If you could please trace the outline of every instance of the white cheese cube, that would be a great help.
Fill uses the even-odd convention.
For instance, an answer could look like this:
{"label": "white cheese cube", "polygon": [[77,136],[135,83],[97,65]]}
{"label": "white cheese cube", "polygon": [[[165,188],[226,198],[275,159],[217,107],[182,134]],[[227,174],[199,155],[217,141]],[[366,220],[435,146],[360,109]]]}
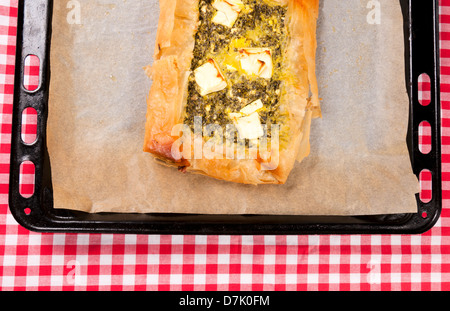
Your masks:
{"label": "white cheese cube", "polygon": [[259,98],[258,100],[246,106],[240,110],[241,113],[245,115],[249,115],[255,112],[256,112],[262,108],[263,108],[263,104],[261,100]]}
{"label": "white cheese cube", "polygon": [[230,113],[229,116],[233,121],[236,127],[239,134],[240,139],[256,139],[264,135],[264,130],[261,124],[259,115],[257,111],[264,107],[261,99],[254,102],[241,109],[239,113]]}
{"label": "white cheese cube", "polygon": [[200,86],[200,92],[201,96],[205,96],[205,95],[225,89],[228,86],[223,76],[214,60],[210,60],[199,67],[194,71],[195,79],[196,83]]}
{"label": "white cheese cube", "polygon": [[240,61],[241,67],[244,72],[249,75],[255,75],[266,79],[270,79],[273,74],[273,67],[272,54],[270,49],[264,48],[247,48],[239,50],[240,56]]}
{"label": "white cheese cube", "polygon": [[244,5],[241,0],[216,0],[213,4],[213,6],[217,11],[213,17],[212,22],[223,25],[227,27],[232,28],[238,17]]}
{"label": "white cheese cube", "polygon": [[264,135],[264,130],[261,124],[259,114],[255,112],[247,116],[242,116],[234,119],[235,125],[238,131],[240,139],[256,139]]}

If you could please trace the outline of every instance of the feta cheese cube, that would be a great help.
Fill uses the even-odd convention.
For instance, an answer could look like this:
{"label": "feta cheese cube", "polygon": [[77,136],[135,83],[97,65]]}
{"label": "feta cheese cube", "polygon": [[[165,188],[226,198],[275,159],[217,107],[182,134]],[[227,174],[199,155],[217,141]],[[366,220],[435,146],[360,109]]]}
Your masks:
{"label": "feta cheese cube", "polygon": [[270,79],[273,74],[273,67],[272,54],[270,49],[264,48],[244,48],[239,51],[240,55],[240,61],[241,67],[244,72],[249,75],[255,75],[266,79]]}
{"label": "feta cheese cube", "polygon": [[263,108],[263,104],[261,100],[258,100],[254,102],[241,109],[239,113],[230,113],[229,116],[233,121],[236,127],[239,134],[240,139],[256,139],[264,135],[264,130],[260,121],[259,115],[257,111],[262,108]]}
{"label": "feta cheese cube", "polygon": [[260,121],[259,114],[255,112],[247,116],[243,116],[234,119],[235,125],[238,131],[240,139],[256,139],[264,135],[264,131]]}
{"label": "feta cheese cube", "polygon": [[227,27],[232,28],[238,17],[244,5],[241,0],[217,0],[213,3],[213,7],[218,10],[213,17],[212,22],[223,25]]}
{"label": "feta cheese cube", "polygon": [[246,106],[240,110],[241,113],[247,115],[249,115],[255,112],[256,112],[262,108],[263,108],[263,104],[261,100],[259,98],[258,100]]}
{"label": "feta cheese cube", "polygon": [[225,89],[227,86],[227,84],[215,61],[211,59],[207,62],[201,66],[197,68],[194,72],[196,82],[200,88],[200,95],[202,96]]}

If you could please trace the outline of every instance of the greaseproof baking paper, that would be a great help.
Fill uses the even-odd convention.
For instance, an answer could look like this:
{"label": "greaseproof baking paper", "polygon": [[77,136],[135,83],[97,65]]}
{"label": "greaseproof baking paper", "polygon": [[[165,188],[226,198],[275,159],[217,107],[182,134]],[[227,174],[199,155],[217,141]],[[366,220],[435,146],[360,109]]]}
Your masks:
{"label": "greaseproof baking paper", "polygon": [[310,156],[296,165],[285,185],[254,186],[230,183],[195,174],[183,174],[174,169],[158,164],[149,154],[142,152],[146,110],[146,99],[151,83],[142,68],[152,63],[159,12],[158,0],[135,1],[119,0],[80,0],[76,1],[55,1],[51,55],[51,81],[48,126],[48,145],[51,163],[55,208],[79,210],[90,212],[156,212],[239,214],[361,215],[417,212],[416,194],[419,190],[417,178],[413,175],[406,145],[408,101],[405,85],[403,23],[399,2],[387,0],[374,1],[362,0],[323,0],[320,5],[317,38],[317,69],[323,117],[312,121]]}

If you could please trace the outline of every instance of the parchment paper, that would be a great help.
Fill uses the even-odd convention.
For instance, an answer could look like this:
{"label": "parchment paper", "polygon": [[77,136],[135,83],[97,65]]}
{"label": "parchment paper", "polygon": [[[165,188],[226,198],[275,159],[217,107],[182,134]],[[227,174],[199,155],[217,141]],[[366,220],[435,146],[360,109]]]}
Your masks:
{"label": "parchment paper", "polygon": [[[407,129],[408,99],[405,86],[402,17],[398,1],[322,0],[318,28],[317,69],[324,117],[312,122],[311,155],[296,166],[286,185],[251,186],[225,182],[194,174],[184,174],[156,163],[150,155],[142,152],[146,109],[146,99],[151,83],[142,68],[151,63],[159,11],[158,0],[133,1],[115,0],[80,0],[79,23],[73,22],[73,6],[62,0],[55,2],[51,59],[51,85],[48,127],[48,145],[51,163],[55,208],[80,210],[90,212],[157,212],[240,214],[360,215],[417,212],[415,195],[419,190],[417,179],[412,172],[405,141]],[[372,3],[380,3],[380,23],[370,24],[366,16],[371,15]]]}

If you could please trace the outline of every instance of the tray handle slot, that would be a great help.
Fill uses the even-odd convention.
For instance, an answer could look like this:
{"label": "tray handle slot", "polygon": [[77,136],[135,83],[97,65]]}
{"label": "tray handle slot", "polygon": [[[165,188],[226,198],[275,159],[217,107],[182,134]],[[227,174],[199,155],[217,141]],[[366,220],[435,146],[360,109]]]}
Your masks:
{"label": "tray handle slot", "polygon": [[23,87],[29,92],[37,91],[40,86],[40,78],[41,74],[40,69],[40,58],[33,54],[25,56],[24,67]]}
{"label": "tray handle slot", "polygon": [[429,75],[425,73],[423,73],[419,76],[418,81],[419,99],[419,103],[423,106],[428,106],[431,102],[430,93],[431,95],[430,85],[431,81]]}
{"label": "tray handle slot", "polygon": [[23,110],[22,114],[21,125],[21,138],[23,143],[27,145],[32,145],[36,142],[37,138],[36,128],[39,120],[37,118],[37,111],[32,107],[28,107]]}
{"label": "tray handle slot", "polygon": [[429,122],[427,121],[422,121],[419,126],[419,148],[422,154],[428,154],[432,151],[431,144],[429,140],[431,137],[431,127]]}
{"label": "tray handle slot", "polygon": [[20,172],[19,191],[22,197],[27,198],[33,196],[34,192],[34,188],[36,183],[35,180],[35,166],[33,162],[29,161],[25,161],[20,164]]}

